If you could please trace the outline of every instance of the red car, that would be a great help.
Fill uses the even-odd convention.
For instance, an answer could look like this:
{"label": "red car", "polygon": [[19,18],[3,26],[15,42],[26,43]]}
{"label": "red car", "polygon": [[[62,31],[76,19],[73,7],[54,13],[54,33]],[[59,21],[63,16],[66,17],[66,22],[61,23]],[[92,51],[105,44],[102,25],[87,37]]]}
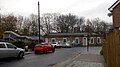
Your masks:
{"label": "red car", "polygon": [[50,52],[55,52],[55,47],[50,44],[46,43],[42,42],[44,43],[38,44],[36,44],[34,48],[34,53],[36,54],[41,52],[46,53],[52,51]]}

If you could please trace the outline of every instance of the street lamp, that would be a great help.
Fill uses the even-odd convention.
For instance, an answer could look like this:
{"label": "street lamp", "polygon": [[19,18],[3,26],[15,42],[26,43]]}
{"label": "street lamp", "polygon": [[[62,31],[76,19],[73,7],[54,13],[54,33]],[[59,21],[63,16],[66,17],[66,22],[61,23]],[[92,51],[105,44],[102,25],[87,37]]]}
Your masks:
{"label": "street lamp", "polygon": [[39,4],[39,0],[38,2],[38,21],[39,33],[39,44],[40,42],[40,11]]}
{"label": "street lamp", "polygon": [[87,53],[89,51],[89,47],[90,37],[90,32],[88,32],[88,36],[87,47]]}
{"label": "street lamp", "polygon": [[[0,14],[0,24],[1,22],[1,12]],[[1,11],[1,7],[0,9]]]}
{"label": "street lamp", "polygon": [[87,53],[89,50],[89,44],[90,38],[92,31],[92,30],[88,24],[86,28],[87,36],[87,40],[88,38],[87,44],[86,48],[87,46]]}

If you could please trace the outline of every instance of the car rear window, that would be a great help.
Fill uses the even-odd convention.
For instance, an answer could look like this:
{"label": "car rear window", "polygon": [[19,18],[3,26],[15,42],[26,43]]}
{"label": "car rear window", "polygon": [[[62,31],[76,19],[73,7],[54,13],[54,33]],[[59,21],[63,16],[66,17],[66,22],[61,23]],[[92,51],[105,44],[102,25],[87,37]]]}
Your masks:
{"label": "car rear window", "polygon": [[4,44],[0,44],[0,48],[6,48]]}
{"label": "car rear window", "polygon": [[52,43],[55,44],[57,43]]}
{"label": "car rear window", "polygon": [[42,44],[37,44],[34,46],[40,46]]}
{"label": "car rear window", "polygon": [[50,46],[52,44],[48,43],[46,45]]}

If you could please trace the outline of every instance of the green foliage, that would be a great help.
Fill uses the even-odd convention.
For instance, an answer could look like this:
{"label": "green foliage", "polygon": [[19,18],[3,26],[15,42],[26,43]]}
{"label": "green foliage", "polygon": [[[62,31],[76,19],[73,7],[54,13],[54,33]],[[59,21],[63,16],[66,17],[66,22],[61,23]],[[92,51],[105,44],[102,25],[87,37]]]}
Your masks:
{"label": "green foliage", "polygon": [[8,40],[3,40],[3,42],[13,43],[16,42],[10,39]]}
{"label": "green foliage", "polygon": [[29,46],[28,44],[28,49],[32,49],[33,50],[35,45],[39,43],[37,42],[32,42]]}
{"label": "green foliage", "polygon": [[5,42],[5,40],[0,38],[0,42]]}
{"label": "green foliage", "polygon": [[[2,23],[3,23],[2,25],[2,27],[4,30],[7,30],[7,31],[15,31],[16,30],[17,17],[13,15],[7,15],[7,16],[3,16],[2,19],[3,22]],[[4,22],[4,23],[3,23]]]}
{"label": "green foliage", "polygon": [[0,39],[2,39],[2,38],[3,32],[2,34],[0,30]]}
{"label": "green foliage", "polygon": [[21,41],[15,41],[13,44],[18,47],[20,48],[24,48],[25,47],[25,43]]}
{"label": "green foliage", "polygon": [[100,54],[101,55],[103,55],[103,49],[101,49]]}

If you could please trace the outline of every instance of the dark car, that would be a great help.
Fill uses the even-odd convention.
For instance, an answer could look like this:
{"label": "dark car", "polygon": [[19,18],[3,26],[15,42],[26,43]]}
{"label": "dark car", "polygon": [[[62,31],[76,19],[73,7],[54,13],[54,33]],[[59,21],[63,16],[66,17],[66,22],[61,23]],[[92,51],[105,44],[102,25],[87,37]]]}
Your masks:
{"label": "dark car", "polygon": [[36,44],[34,48],[34,52],[35,54],[43,52],[41,53],[54,52],[55,52],[55,47],[48,43],[44,43],[44,42],[40,44]]}

